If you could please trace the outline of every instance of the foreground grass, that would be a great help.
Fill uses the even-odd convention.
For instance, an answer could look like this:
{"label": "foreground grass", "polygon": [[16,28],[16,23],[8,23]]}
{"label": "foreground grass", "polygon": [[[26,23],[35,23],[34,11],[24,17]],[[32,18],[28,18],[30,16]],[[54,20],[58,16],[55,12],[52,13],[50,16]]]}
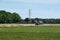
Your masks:
{"label": "foreground grass", "polygon": [[5,27],[7,28],[3,27],[5,28],[0,28],[0,40],[60,40],[60,27],[9,27],[11,28]]}

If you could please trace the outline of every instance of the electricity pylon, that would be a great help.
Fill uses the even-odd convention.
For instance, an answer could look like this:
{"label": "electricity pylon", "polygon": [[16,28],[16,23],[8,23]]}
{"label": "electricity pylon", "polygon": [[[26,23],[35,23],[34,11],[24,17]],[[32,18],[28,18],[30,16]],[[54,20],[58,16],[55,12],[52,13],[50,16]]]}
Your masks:
{"label": "electricity pylon", "polygon": [[31,23],[31,9],[29,9],[29,19],[30,19],[29,23]]}

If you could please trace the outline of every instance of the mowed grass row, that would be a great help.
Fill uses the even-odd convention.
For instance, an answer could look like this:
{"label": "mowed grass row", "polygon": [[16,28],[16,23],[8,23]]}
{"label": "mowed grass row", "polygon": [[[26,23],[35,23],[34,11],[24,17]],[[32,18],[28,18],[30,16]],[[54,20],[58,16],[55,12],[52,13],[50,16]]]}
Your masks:
{"label": "mowed grass row", "polygon": [[0,30],[0,40],[60,40],[60,27],[3,27],[5,28],[1,27]]}
{"label": "mowed grass row", "polygon": [[47,27],[36,27],[32,26],[34,27],[0,27],[0,32],[60,32],[60,27],[49,27],[51,26]]}

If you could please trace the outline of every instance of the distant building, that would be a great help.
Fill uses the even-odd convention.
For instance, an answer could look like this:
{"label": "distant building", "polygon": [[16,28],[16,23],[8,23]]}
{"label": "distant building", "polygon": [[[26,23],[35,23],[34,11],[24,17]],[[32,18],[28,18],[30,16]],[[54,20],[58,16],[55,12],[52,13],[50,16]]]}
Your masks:
{"label": "distant building", "polygon": [[35,20],[35,24],[37,25],[45,23],[43,21],[39,21]]}

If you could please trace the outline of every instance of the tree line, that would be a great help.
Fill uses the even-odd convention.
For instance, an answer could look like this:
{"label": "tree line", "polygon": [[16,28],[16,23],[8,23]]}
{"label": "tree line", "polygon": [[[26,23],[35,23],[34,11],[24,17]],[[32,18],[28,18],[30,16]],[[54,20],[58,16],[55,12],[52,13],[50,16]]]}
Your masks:
{"label": "tree line", "polygon": [[16,23],[20,22],[21,18],[18,13],[15,12],[13,13],[2,10],[0,10],[0,23]]}
{"label": "tree line", "polygon": [[46,24],[55,24],[59,23],[60,25],[60,17],[59,19],[53,18],[46,18],[48,19],[44,18],[46,19],[40,18],[30,18],[32,19],[28,18],[22,19],[20,15],[18,13],[14,12],[13,13],[5,11],[6,10],[0,10],[0,23],[26,23],[24,24],[29,23],[34,23],[34,20],[41,21],[42,21]]}
{"label": "tree line", "polygon": [[44,18],[46,19],[40,18],[34,18],[28,19],[30,18],[28,18],[23,19],[27,22],[25,23],[29,23],[30,19],[31,21],[31,23],[34,23],[34,20],[41,21],[43,21],[44,24],[60,24],[60,19],[58,18],[46,18],[48,19]]}

